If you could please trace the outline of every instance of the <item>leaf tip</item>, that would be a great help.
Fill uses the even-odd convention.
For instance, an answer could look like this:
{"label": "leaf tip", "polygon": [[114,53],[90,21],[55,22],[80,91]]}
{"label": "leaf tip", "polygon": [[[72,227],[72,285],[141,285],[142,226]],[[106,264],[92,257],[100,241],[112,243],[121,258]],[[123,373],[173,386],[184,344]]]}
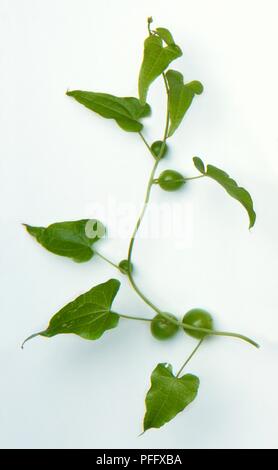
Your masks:
{"label": "leaf tip", "polygon": [[42,233],[45,229],[44,227],[39,227],[33,226],[26,224],[22,224],[25,228],[28,233],[32,236],[35,237],[39,242],[39,238]]}
{"label": "leaf tip", "polygon": [[23,351],[25,343],[33,338],[42,334],[43,333],[45,332],[38,332],[40,333],[36,333],[29,336],[25,339],[21,345],[21,348]]}
{"label": "leaf tip", "polygon": [[250,232],[253,227],[254,227],[256,220],[256,214],[254,211],[253,216],[251,221],[250,219],[249,230]]}
{"label": "leaf tip", "polygon": [[32,231],[33,227],[31,225],[24,223],[21,224],[29,234],[33,235]]}

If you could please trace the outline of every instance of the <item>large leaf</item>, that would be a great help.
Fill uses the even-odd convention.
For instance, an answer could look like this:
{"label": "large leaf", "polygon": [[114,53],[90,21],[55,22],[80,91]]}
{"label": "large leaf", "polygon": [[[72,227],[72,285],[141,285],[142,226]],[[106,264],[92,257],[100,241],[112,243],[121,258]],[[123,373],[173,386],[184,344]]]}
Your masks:
{"label": "large leaf", "polygon": [[193,159],[195,167],[203,174],[215,180],[226,190],[229,195],[240,202],[246,210],[248,214],[249,218],[249,228],[253,227],[255,223],[256,218],[256,214],[253,208],[253,202],[251,197],[249,193],[245,188],[239,187],[235,180],[232,179],[227,173],[220,169],[212,165],[207,165],[206,171],[203,161],[198,157],[194,157]]}
{"label": "large leaf", "polygon": [[174,70],[169,70],[166,74],[167,81],[169,86],[169,104],[170,122],[170,126],[168,134],[169,138],[174,133],[179,126],[185,114],[189,108],[195,95],[202,93],[203,87],[201,83],[197,81],[194,81],[184,85],[183,75],[181,73]]}
{"label": "large leaf", "polygon": [[71,258],[77,262],[84,262],[90,260],[93,256],[94,252],[91,246],[100,239],[105,234],[105,229],[102,223],[95,219],[81,219],[83,220],[62,222],[52,224],[47,227],[48,228],[25,225],[28,232],[37,239],[40,244],[49,251],[58,255]]}
{"label": "large leaf", "polygon": [[71,96],[84,106],[105,118],[110,119],[114,119],[123,130],[133,132],[140,132],[144,126],[139,121],[140,118],[147,117],[151,112],[150,106],[147,103],[141,104],[137,98],[131,97],[119,97],[104,93],[100,93],[85,91],[76,90],[72,91],[68,91],[66,95]]}
{"label": "large leaf", "polygon": [[85,339],[91,340],[95,340],[101,337],[104,332],[117,326],[119,319],[119,315],[115,313],[111,312],[111,306],[120,286],[120,282],[115,279],[111,279],[104,283],[97,285],[87,292],[81,295],[64,307],[53,316],[46,330],[31,336],[25,340],[23,344],[28,340],[38,335],[47,337],[51,337],[60,334],[66,334],[70,333],[75,334]]}
{"label": "large leaf", "polygon": [[[144,41],[144,54],[139,76],[139,97],[142,104],[146,103],[146,100],[149,87],[154,80],[165,71],[171,62],[182,55],[182,51],[175,43],[169,31],[164,28],[158,28],[158,32],[160,29],[160,35],[151,35]],[[163,39],[167,45],[163,48]]]}
{"label": "large leaf", "polygon": [[199,380],[195,375],[187,374],[179,378],[175,377],[173,374],[171,365],[159,363],[152,373],[151,378],[151,387],[146,396],[146,413],[144,419],[144,431],[145,431],[151,428],[159,428],[171,420],[180,412],[194,400],[197,394],[199,385]]}

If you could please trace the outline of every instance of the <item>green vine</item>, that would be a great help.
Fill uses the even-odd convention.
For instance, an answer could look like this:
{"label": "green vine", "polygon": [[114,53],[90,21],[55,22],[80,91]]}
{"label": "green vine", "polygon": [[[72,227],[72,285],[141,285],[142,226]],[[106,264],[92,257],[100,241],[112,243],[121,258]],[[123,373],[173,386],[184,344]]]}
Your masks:
{"label": "green vine", "polygon": [[[77,262],[86,262],[97,256],[114,268],[126,275],[132,288],[144,303],[154,311],[154,318],[146,318],[119,313],[112,310],[113,301],[120,287],[120,282],[116,279],[111,279],[92,288],[65,306],[52,317],[47,328],[28,337],[24,342],[36,336],[51,337],[59,334],[72,333],[88,340],[98,340],[106,331],[117,327],[120,319],[149,322],[152,336],[159,340],[166,340],[173,337],[181,330],[198,340],[198,344],[175,375],[171,365],[163,363],[158,364],[151,376],[151,386],[146,397],[146,411],[144,419],[144,430],[160,427],[172,419],[196,398],[199,386],[199,378],[191,374],[180,375],[208,336],[221,336],[237,338],[259,348],[255,341],[242,334],[215,330],[213,319],[209,312],[198,308],[188,311],[181,321],[174,315],[159,308],[142,291],[135,279],[132,258],[137,234],[143,221],[150,199],[153,186],[157,186],[166,191],[177,191],[190,181],[205,177],[211,178],[223,187],[228,194],[239,202],[248,213],[250,229],[254,224],[256,217],[251,196],[222,170],[212,165],[205,165],[199,157],[193,157],[193,164],[200,174],[188,178],[173,169],[164,170],[160,175],[156,175],[160,161],[167,156],[169,139],[177,130],[196,96],[203,92],[203,85],[196,80],[185,84],[181,72],[169,69],[169,65],[183,54],[180,47],[176,44],[170,31],[165,28],[151,29],[152,18],[148,18],[148,35],[144,44],[144,54],[139,77],[139,98],[129,97],[119,97],[105,93],[100,93],[76,90],[67,92],[67,94],[92,111],[108,119],[114,119],[120,128],[126,131],[137,133],[150,153],[154,161],[148,182],[143,206],[130,239],[126,258],[117,263],[112,261],[95,248],[95,244],[105,236],[105,228],[101,222],[95,219],[86,219],[55,223],[45,227],[25,226],[28,232],[45,248],[55,254],[68,257]],[[162,139],[149,144],[143,133],[142,119],[149,116],[151,109],[147,101],[149,87],[161,75],[163,79],[166,93],[167,105],[164,133]]]}

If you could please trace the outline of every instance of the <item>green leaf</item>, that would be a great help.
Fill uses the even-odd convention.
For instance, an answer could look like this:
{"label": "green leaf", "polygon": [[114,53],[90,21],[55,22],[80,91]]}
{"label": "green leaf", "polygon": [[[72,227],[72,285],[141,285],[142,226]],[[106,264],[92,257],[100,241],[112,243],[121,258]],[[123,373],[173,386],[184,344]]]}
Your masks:
{"label": "green leaf", "polygon": [[159,428],[171,420],[180,412],[194,400],[197,394],[199,385],[199,380],[195,375],[187,374],[179,378],[173,375],[172,366],[167,364],[159,363],[152,373],[151,378],[151,387],[148,392],[146,398],[146,413],[144,419],[144,431],[145,431],[151,428]]}
{"label": "green leaf", "polygon": [[194,157],[193,159],[195,167],[202,173],[205,174],[205,167],[203,161],[198,157]]}
{"label": "green leaf", "polygon": [[193,161],[195,166],[200,172],[216,181],[226,190],[229,195],[240,202],[246,210],[248,214],[249,218],[249,228],[253,227],[255,223],[256,218],[256,214],[253,208],[253,202],[251,197],[249,193],[245,188],[239,187],[235,180],[232,179],[227,173],[220,169],[212,165],[207,165],[206,172],[204,164],[200,158],[194,156]]}
{"label": "green leaf", "polygon": [[176,44],[175,43],[173,37],[169,30],[165,28],[163,28],[159,27],[161,28],[156,28],[156,31],[160,38],[168,45]]}
{"label": "green leaf", "polygon": [[194,81],[184,85],[183,75],[181,73],[174,70],[169,70],[166,74],[167,81],[169,86],[169,104],[170,122],[170,126],[168,134],[168,137],[172,136],[176,130],[179,126],[185,114],[189,108],[195,95],[202,93],[203,87],[201,83],[197,81]]}
{"label": "green leaf", "polygon": [[104,332],[117,326],[119,319],[119,315],[111,311],[111,306],[120,286],[120,282],[115,279],[111,279],[104,283],[97,285],[68,304],[55,314],[50,321],[48,328],[45,331],[32,335],[25,340],[22,346],[30,339],[36,336],[52,337],[59,334],[75,334],[87,340],[95,340],[101,337]]}
{"label": "green leaf", "polygon": [[166,30],[164,28],[160,28],[160,35],[162,29],[163,31],[162,36],[169,41],[173,41],[170,44],[163,47],[163,42],[161,37],[153,34],[146,39],[144,43],[144,54],[139,76],[139,97],[142,104],[146,103],[146,100],[149,87],[154,80],[166,70],[170,63],[182,55],[181,49],[177,46],[169,32],[165,34]]}
{"label": "green leaf", "polygon": [[25,224],[26,229],[31,235],[35,237],[40,244],[49,251],[58,255],[71,258],[77,262],[84,262],[90,260],[93,256],[94,253],[92,247],[93,244],[103,237],[105,229],[102,223],[95,219],[82,219],[84,220],[62,222],[51,224],[47,228],[30,226]]}
{"label": "green leaf", "polygon": [[141,104],[137,98],[131,97],[117,97],[109,94],[75,90],[66,92],[67,96],[71,96],[81,104],[105,118],[110,119],[114,119],[123,130],[131,132],[140,132],[144,126],[139,121],[139,119],[149,116],[151,112],[151,108],[147,103]]}

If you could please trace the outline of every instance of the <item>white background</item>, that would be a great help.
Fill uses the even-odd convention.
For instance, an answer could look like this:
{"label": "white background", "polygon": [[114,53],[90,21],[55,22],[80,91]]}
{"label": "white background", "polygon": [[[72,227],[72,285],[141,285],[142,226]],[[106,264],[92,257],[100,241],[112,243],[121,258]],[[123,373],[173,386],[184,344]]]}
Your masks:
{"label": "white background", "polygon": [[[191,1],[119,0],[0,0],[1,89],[0,123],[1,135],[1,335],[0,447],[41,448],[166,448],[277,448],[278,422],[278,337],[277,250],[278,150],[277,111],[278,107],[277,26],[278,5],[276,0],[199,0]],[[141,203],[152,161],[138,137],[123,131],[113,122],[102,119],[65,96],[65,90],[76,88],[114,93],[120,96],[136,96],[143,41],[146,36],[146,17],[154,16],[155,25],[168,27],[185,53],[173,66],[184,72],[185,80],[200,79],[206,91],[195,100],[184,122],[169,143],[172,153],[160,167],[177,169],[189,175],[196,174],[190,158],[197,155],[227,171],[253,195],[258,221],[250,233],[246,212],[212,181],[196,181],[178,194],[162,193],[155,187],[154,200],[161,203],[171,199],[190,207],[189,228],[192,233],[182,245],[179,240],[139,240],[135,247],[136,276],[141,288],[161,307],[180,316],[190,308],[200,306],[214,313],[217,328],[239,331],[257,339],[261,345],[260,351],[238,340],[217,338],[208,341],[188,366],[188,371],[199,375],[201,383],[198,398],[190,407],[162,429],[150,431],[139,437],[150,373],[158,362],[170,362],[177,369],[196,344],[194,339],[182,335],[168,343],[157,342],[149,335],[148,324],[122,321],[117,329],[107,333],[98,342],[89,342],[72,335],[46,339],[38,337],[20,350],[20,344],[27,335],[45,328],[50,317],[67,302],[96,284],[114,276],[122,280],[122,287],[114,305],[115,309],[127,314],[149,316],[153,315],[129,288],[126,279],[97,258],[82,265],[48,253],[28,235],[20,224],[46,225],[55,221],[94,217],[91,209],[96,202],[105,204],[111,198],[119,203]],[[151,89],[149,99],[154,111],[151,119],[145,121],[148,139],[158,139],[162,133],[165,105],[162,83],[159,79]],[[117,261],[126,256],[127,240],[115,237],[98,245],[102,252]],[[103,210],[103,222],[112,229],[110,223]]]}

